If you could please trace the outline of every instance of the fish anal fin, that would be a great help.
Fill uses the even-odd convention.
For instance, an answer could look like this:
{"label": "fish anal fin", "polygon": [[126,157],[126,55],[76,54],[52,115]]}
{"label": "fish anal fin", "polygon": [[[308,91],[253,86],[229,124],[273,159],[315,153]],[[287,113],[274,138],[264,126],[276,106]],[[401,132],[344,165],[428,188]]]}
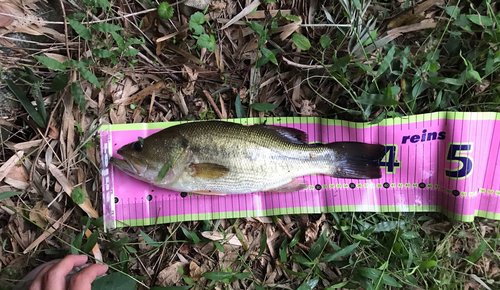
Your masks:
{"label": "fish anal fin", "polygon": [[269,190],[263,191],[266,192],[279,192],[283,193],[288,192],[293,192],[306,189],[307,188],[307,184],[305,184],[303,179],[299,178],[293,178],[292,181],[277,188],[276,188]]}
{"label": "fish anal fin", "polygon": [[200,178],[205,179],[217,179],[222,177],[226,175],[229,171],[229,169],[225,166],[213,163],[194,163],[189,166],[192,171],[191,172],[191,176]]}
{"label": "fish anal fin", "polygon": [[203,190],[199,191],[196,191],[194,192],[195,194],[211,196],[225,196],[228,194],[224,193],[216,192],[208,190]]}
{"label": "fish anal fin", "polygon": [[293,128],[279,126],[269,125],[261,125],[265,128],[273,130],[277,133],[278,133],[280,137],[287,141],[297,144],[307,144],[308,142],[308,136],[306,132]]}

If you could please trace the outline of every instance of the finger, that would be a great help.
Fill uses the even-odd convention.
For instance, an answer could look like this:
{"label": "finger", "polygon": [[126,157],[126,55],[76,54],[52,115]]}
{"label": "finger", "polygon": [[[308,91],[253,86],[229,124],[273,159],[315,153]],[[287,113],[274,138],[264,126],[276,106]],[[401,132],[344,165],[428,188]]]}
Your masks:
{"label": "finger", "polygon": [[43,284],[43,281],[45,273],[49,271],[54,265],[55,267],[55,263],[50,263],[52,264],[48,264],[38,272],[35,278],[31,284],[29,290],[42,290],[45,288]]}
{"label": "finger", "polygon": [[42,289],[59,290],[66,290],[66,282],[65,278],[72,269],[76,266],[80,266],[84,264],[87,260],[87,256],[83,255],[68,255],[59,262],[47,270],[41,278]]}
{"label": "finger", "polygon": [[108,266],[99,264],[92,264],[71,277],[68,289],[71,290],[91,290],[91,283],[99,276],[105,274],[108,269]]}
{"label": "finger", "polygon": [[86,263],[87,261],[87,256],[83,255],[69,255],[64,258],[58,263],[49,271],[55,276],[59,276],[64,277],[75,267],[80,266]]}

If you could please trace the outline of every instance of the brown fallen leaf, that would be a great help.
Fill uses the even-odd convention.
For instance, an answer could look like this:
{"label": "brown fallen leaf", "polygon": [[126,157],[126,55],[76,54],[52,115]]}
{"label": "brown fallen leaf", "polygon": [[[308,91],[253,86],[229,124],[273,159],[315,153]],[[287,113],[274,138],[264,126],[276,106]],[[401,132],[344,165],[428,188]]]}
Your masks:
{"label": "brown fallen leaf", "polygon": [[305,117],[314,116],[315,114],[314,110],[316,109],[316,105],[314,104],[309,100],[303,100],[302,103],[300,111],[300,115]]}
{"label": "brown fallen leaf", "polygon": [[29,184],[26,182],[13,179],[6,177],[4,180],[5,183],[13,187],[18,189],[25,190],[29,188]]}
{"label": "brown fallen leaf", "polygon": [[46,205],[42,204],[42,202],[37,202],[34,207],[30,210],[29,211],[29,216],[30,220],[31,220],[41,227],[45,227],[48,223],[49,218],[50,214],[49,210]]}
{"label": "brown fallen leaf", "polygon": [[209,5],[209,11],[212,12],[221,12],[225,10],[227,5],[227,3],[223,1],[212,1]]}
{"label": "brown fallen leaf", "polygon": [[191,250],[191,246],[186,244],[183,244],[179,249],[179,253],[180,253],[184,255],[189,255],[189,253]]}
{"label": "brown fallen leaf", "polygon": [[11,168],[11,169],[6,176],[6,178],[10,178],[16,180],[24,182],[27,182],[28,178],[27,172],[25,168],[22,164],[16,164],[15,166]]}
{"label": "brown fallen leaf", "polygon": [[37,246],[42,242],[45,240],[64,223],[71,214],[72,213],[74,209],[72,209],[64,213],[62,217],[56,221],[34,241],[23,251],[23,254],[26,254]]}
{"label": "brown fallen leaf", "polygon": [[165,83],[161,81],[154,84],[149,85],[149,86],[135,94],[127,98],[123,98],[115,101],[114,103],[118,104],[127,105],[138,102],[148,96],[153,92],[163,87]]}
{"label": "brown fallen leaf", "polygon": [[15,151],[30,151],[34,148],[36,148],[40,146],[42,142],[41,138],[37,140],[35,140],[17,143],[11,142],[5,142],[5,143],[7,146]]}
{"label": "brown fallen leaf", "polygon": [[206,269],[204,269],[197,264],[193,261],[191,261],[189,265],[189,277],[193,279],[194,281],[198,281]]}
{"label": "brown fallen leaf", "polygon": [[396,16],[388,23],[387,28],[391,29],[397,27],[405,26],[421,22],[425,18],[421,14],[435,4],[438,0],[428,0],[419,4],[414,7],[411,7]]}
{"label": "brown fallen leaf", "polygon": [[18,152],[8,159],[0,168],[0,181],[4,179],[9,173],[19,160],[24,156],[24,152],[22,151],[18,151]]}
{"label": "brown fallen leaf", "polygon": [[160,272],[157,277],[157,286],[159,286],[166,287],[175,285],[181,278],[181,275],[178,268],[179,267],[183,268],[189,264],[186,262],[176,262],[161,271]]}
{"label": "brown fallen leaf", "polygon": [[242,18],[251,13],[252,13],[252,11],[260,5],[260,1],[258,0],[254,0],[239,13],[235,16],[228,22],[222,27],[221,26],[220,30],[223,30],[227,28],[233,24],[238,21]]}
{"label": "brown fallen leaf", "polygon": [[[61,185],[66,193],[71,199],[71,194],[74,188],[73,184],[66,177],[54,164],[49,164],[49,170],[56,179]],[[79,204],[79,207],[84,210],[87,214],[89,216],[94,218],[98,218],[98,214],[96,210],[92,207],[91,203],[90,203],[87,198],[82,204]],[[40,165],[45,166],[45,163]],[[41,161],[38,162],[41,163]]]}
{"label": "brown fallen leaf", "polygon": [[428,220],[422,224],[422,230],[428,235],[435,233],[444,233],[448,232],[451,228],[452,227],[451,223],[447,221],[437,222],[434,220]]}
{"label": "brown fallen leaf", "polygon": [[49,126],[48,137],[54,140],[57,140],[59,136],[59,129],[54,122],[50,122]]}
{"label": "brown fallen leaf", "polygon": [[433,28],[435,27],[437,23],[432,19],[425,19],[418,23],[403,26],[397,27],[387,31],[387,36],[383,37],[381,41],[386,38],[390,41],[395,39],[405,33],[426,29]]}
{"label": "brown fallen leaf", "polygon": [[186,95],[193,95],[195,88],[195,84],[198,78],[198,72],[192,69],[186,65],[184,65],[183,76],[190,81],[182,87],[182,92]]}
{"label": "brown fallen leaf", "polygon": [[0,3],[0,13],[3,13],[1,14],[0,15],[0,27],[6,27],[12,24],[14,20],[14,17],[8,15],[12,15],[12,9],[9,4],[10,3]]}
{"label": "brown fallen leaf", "polygon": [[221,232],[215,231],[206,231],[201,233],[202,236],[213,241],[221,241],[223,240],[228,243],[234,246],[242,246],[241,242],[239,240],[235,234],[227,234],[225,239],[224,240],[224,236]]}
{"label": "brown fallen leaf", "polygon": [[317,221],[313,222],[307,222],[305,233],[304,232],[305,238],[305,244],[311,246],[316,240],[317,239],[320,228],[321,223],[325,220],[325,217],[323,213],[322,215]]}

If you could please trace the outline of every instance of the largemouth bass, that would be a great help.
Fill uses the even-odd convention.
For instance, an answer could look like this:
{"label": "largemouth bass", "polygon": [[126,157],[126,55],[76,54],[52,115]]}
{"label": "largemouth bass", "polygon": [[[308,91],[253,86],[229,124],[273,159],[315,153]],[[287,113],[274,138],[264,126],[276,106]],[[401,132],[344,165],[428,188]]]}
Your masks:
{"label": "largemouth bass", "polygon": [[177,191],[213,195],[238,194],[256,192],[290,192],[304,189],[308,187],[300,177],[315,174],[323,174],[340,178],[373,179],[382,177],[377,161],[385,154],[384,145],[350,142],[336,142],[322,145],[308,144],[306,133],[296,129],[265,125],[245,126],[235,123],[220,121],[206,121],[187,123],[170,127],[144,138],[126,145],[117,151],[124,159],[111,158],[111,163],[124,172],[133,177],[166,189]]}

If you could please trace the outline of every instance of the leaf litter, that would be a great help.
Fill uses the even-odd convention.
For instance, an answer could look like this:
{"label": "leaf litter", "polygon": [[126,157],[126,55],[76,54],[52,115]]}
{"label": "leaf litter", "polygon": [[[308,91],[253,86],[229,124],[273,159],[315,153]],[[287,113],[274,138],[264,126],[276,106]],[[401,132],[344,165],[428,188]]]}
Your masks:
{"label": "leaf litter", "polygon": [[[387,54],[383,47],[386,43],[413,44],[443,21],[440,11],[445,3],[429,0],[408,8],[403,3],[387,4],[373,2],[284,1],[262,5],[260,1],[228,1],[211,1],[207,12],[188,3],[171,3],[175,14],[167,21],[159,18],[155,11],[133,15],[122,23],[132,35],[139,35],[145,39],[145,44],[132,46],[140,51],[136,58],[104,59],[77,74],[74,69],[68,76],[70,80],[60,91],[42,90],[49,125],[46,130],[35,123],[32,116],[42,108],[29,112],[14,108],[0,123],[2,127],[16,128],[2,142],[2,157],[0,165],[0,193],[23,192],[0,199],[0,280],[14,281],[39,264],[66,255],[83,231],[81,251],[94,232],[99,235],[91,255],[136,278],[143,277],[139,286],[190,286],[200,289],[214,285],[215,289],[250,289],[275,288],[298,289],[327,288],[337,285],[366,288],[373,274],[382,271],[409,287],[423,287],[431,282],[426,276],[438,277],[440,281],[463,281],[468,289],[498,283],[500,270],[498,256],[498,222],[480,218],[470,224],[450,221],[438,214],[391,214],[376,216],[370,214],[304,215],[247,218],[235,220],[196,221],[144,227],[125,228],[108,233],[103,232],[97,219],[101,214],[99,141],[96,135],[87,136],[94,121],[115,124],[261,116],[326,116],[357,121],[374,119],[380,112],[368,117],[358,111],[351,85],[364,76],[353,70],[348,79],[344,73],[349,62],[368,69],[364,72],[377,76],[381,67],[369,67],[377,61],[376,56]],[[21,65],[29,65],[35,74],[48,82],[56,77],[57,71],[46,69],[30,56],[39,55],[64,63],[70,57],[79,61],[92,54],[92,48],[114,51],[120,49],[120,40],[106,48],[92,38],[64,33],[62,18],[48,20],[38,16],[46,3],[34,0],[26,2],[10,1],[0,2],[0,40],[9,51],[0,53],[5,70],[20,72]],[[355,32],[367,32],[353,28],[362,10],[365,18],[377,17],[381,35],[371,44],[367,33],[357,35],[366,43],[362,50],[359,42],[345,43],[341,38],[339,50],[310,48],[308,41],[317,43],[322,35],[349,35]],[[215,36],[216,44],[212,51],[193,38],[189,19],[194,12],[204,13],[203,34]],[[415,233],[403,242],[400,227],[372,232],[371,227],[408,218],[408,229]],[[426,274],[411,276],[418,268],[401,269],[391,265],[402,262],[413,266],[425,261],[437,261],[436,266],[426,269]],[[140,12],[146,8],[137,2],[118,6],[121,14]],[[79,205],[70,198],[74,188],[80,188],[86,198]],[[105,23],[107,17],[124,16],[103,14],[91,15],[95,23]],[[472,89],[482,95],[492,84],[488,80]],[[79,98],[72,97],[70,87],[73,82],[79,89]],[[349,53],[356,57],[341,66],[339,60]],[[259,104],[272,104],[275,109],[258,111]],[[377,271],[354,271],[359,266],[372,268]],[[381,259],[390,261],[388,268],[375,262]],[[346,14],[328,12],[343,6]],[[320,259],[325,255],[336,258],[325,262]],[[92,223],[83,222],[85,216],[94,218]],[[356,16],[347,21],[343,16],[350,13]],[[44,36],[30,41],[26,36]],[[292,17],[272,18],[280,15],[296,15]],[[256,68],[258,61],[268,61]],[[93,74],[100,76],[97,84]],[[344,29],[336,24],[348,24]],[[401,278],[410,275],[414,280]]]}

